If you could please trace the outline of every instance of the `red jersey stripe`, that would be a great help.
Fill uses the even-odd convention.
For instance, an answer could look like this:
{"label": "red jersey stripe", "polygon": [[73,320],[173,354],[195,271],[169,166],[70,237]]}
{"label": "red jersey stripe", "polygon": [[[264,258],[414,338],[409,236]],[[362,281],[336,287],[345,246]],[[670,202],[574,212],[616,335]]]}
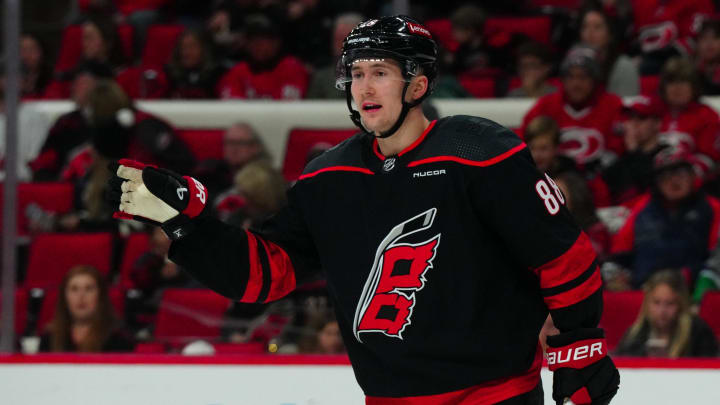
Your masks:
{"label": "red jersey stripe", "polygon": [[577,303],[585,299],[600,289],[602,285],[602,281],[599,269],[596,265],[594,273],[590,278],[578,286],[565,292],[552,296],[543,298],[549,309],[555,309],[567,307]]}
{"label": "red jersey stripe", "polygon": [[295,272],[292,264],[287,253],[282,248],[271,242],[260,239],[260,242],[265,250],[267,255],[271,273],[271,283],[267,298],[264,302],[271,302],[280,299],[295,289],[296,285]]}
{"label": "red jersey stripe", "polygon": [[540,371],[542,363],[542,348],[538,345],[533,363],[527,372],[520,375],[500,379],[464,389],[447,393],[423,396],[403,397],[395,398],[366,396],[366,405],[485,405],[491,405],[528,392],[537,386],[540,382]]}
{"label": "red jersey stripe", "polygon": [[539,277],[541,288],[545,289],[555,287],[571,281],[583,273],[592,263],[597,258],[589,237],[582,231],[574,244],[562,255],[543,265],[534,270],[535,274]]}
{"label": "red jersey stripe", "polygon": [[484,167],[490,166],[498,163],[510,157],[521,150],[525,149],[526,144],[522,143],[509,150],[497,156],[487,160],[481,161],[474,161],[453,156],[439,156],[423,159],[409,163],[407,167],[413,167],[424,164],[442,161],[452,161],[466,165]]}
{"label": "red jersey stripe", "polygon": [[349,166],[333,166],[329,167],[317,170],[317,171],[301,175],[298,180],[301,180],[312,177],[324,172],[335,171],[343,171],[358,172],[371,175],[374,174],[371,170],[365,168]]}
{"label": "red jersey stripe", "polygon": [[247,303],[255,303],[257,300],[262,288],[263,281],[262,272],[263,270],[258,257],[257,250],[257,238],[250,232],[246,231],[248,242],[249,264],[249,273],[248,282],[244,293],[240,301]]}
{"label": "red jersey stripe", "polygon": [[[417,139],[410,145],[401,151],[397,156],[401,156],[417,147],[426,137],[428,133],[432,130],[437,120],[432,120],[423,132],[418,139]],[[385,160],[387,158],[380,152],[378,142],[376,137],[373,141],[373,150],[376,156],[381,160]]]}

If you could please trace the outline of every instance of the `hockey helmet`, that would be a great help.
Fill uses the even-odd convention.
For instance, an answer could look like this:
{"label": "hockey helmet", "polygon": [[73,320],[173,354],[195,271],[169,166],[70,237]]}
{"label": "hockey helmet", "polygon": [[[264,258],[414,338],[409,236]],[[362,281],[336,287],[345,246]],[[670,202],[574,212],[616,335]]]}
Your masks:
{"label": "hockey helmet", "polygon": [[[401,69],[403,77],[406,83],[403,92],[403,111],[393,127],[378,136],[383,137],[389,136],[397,130],[406,116],[409,109],[419,104],[432,92],[438,72],[437,61],[437,45],[429,31],[417,21],[407,16],[398,15],[369,20],[360,24],[352,30],[344,40],[341,55],[336,71],[336,87],[340,90],[345,90],[348,105],[353,122],[364,131],[368,132],[362,125],[359,112],[352,107],[352,97],[350,93],[350,85],[352,81],[351,70],[353,63],[359,60],[390,59],[397,61]],[[428,79],[428,89],[422,97],[410,103],[405,102],[404,98],[411,78],[420,74],[425,75]]]}

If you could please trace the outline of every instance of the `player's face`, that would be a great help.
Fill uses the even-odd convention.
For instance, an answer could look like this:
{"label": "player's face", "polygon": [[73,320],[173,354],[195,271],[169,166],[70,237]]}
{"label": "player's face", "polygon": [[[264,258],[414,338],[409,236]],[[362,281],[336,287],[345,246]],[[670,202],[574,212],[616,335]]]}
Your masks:
{"label": "player's face", "polygon": [[68,308],[73,321],[87,321],[93,317],[98,307],[99,295],[99,288],[94,278],[87,274],[79,274],[72,277],[68,283],[65,292],[66,299],[68,304]]}
{"label": "player's face", "polygon": [[553,141],[552,135],[541,135],[534,138],[528,145],[532,156],[539,170],[545,172],[549,169],[556,155],[557,148]]}
{"label": "player's face", "polygon": [[677,318],[680,308],[678,295],[666,284],[660,284],[653,289],[649,294],[648,303],[648,315],[649,321],[653,328],[665,331],[672,327]]}
{"label": "player's face", "polygon": [[352,78],[351,93],[366,129],[378,133],[390,129],[397,119],[402,109],[401,99],[404,82],[400,68],[395,62],[388,60],[366,60],[353,63],[351,72]]}
{"label": "player's face", "polygon": [[571,67],[563,80],[563,84],[567,100],[572,104],[582,104],[588,101],[594,89],[594,80],[584,68],[578,67]]}

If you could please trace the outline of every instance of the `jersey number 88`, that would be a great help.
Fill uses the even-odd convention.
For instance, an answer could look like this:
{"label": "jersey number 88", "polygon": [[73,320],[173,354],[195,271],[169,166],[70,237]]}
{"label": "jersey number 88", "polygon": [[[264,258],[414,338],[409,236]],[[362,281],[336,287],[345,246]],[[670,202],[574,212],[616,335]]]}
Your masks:
{"label": "jersey number 88", "polygon": [[559,212],[560,206],[565,204],[565,199],[561,191],[555,182],[546,173],[545,176],[546,180],[540,180],[536,183],[535,188],[536,191],[540,197],[544,202],[546,208],[551,215],[555,215]]}

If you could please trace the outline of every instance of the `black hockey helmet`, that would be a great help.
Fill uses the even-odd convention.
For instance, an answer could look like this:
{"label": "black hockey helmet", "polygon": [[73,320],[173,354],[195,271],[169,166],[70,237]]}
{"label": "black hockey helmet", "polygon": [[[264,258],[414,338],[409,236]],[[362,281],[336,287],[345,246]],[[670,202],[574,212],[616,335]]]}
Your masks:
{"label": "black hockey helmet", "polygon": [[[392,135],[400,126],[404,120],[410,108],[420,104],[433,90],[438,71],[437,62],[437,45],[427,29],[414,19],[403,15],[371,19],[360,24],[352,30],[344,40],[340,59],[337,66],[336,75],[336,87],[340,90],[345,90],[348,107],[351,113],[350,118],[362,131],[369,132],[362,125],[359,112],[352,107],[352,97],[349,84],[352,82],[351,69],[353,63],[358,60],[384,58],[395,60],[399,63],[403,76],[406,82],[402,96],[403,109],[398,119],[391,129],[382,133],[379,137],[386,137]],[[419,74],[424,74],[428,79],[428,89],[422,97],[410,103],[405,102],[405,96],[410,80]]]}

